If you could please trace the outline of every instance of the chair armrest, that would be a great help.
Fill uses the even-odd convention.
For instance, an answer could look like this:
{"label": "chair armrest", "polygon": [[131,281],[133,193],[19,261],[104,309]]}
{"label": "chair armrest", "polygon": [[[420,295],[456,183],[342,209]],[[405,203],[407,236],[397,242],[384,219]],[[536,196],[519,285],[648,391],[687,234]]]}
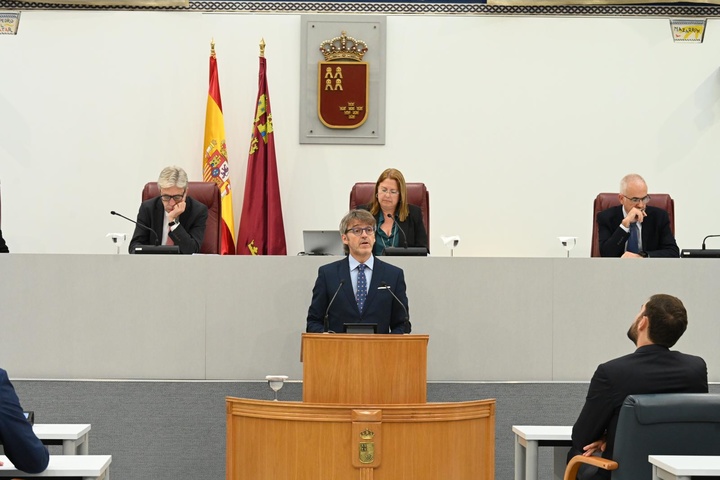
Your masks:
{"label": "chair armrest", "polygon": [[575,480],[579,469],[581,465],[586,464],[604,469],[610,471],[618,468],[618,463],[612,460],[611,460],[596,456],[591,456],[575,455],[569,462],[566,468],[564,476],[564,480]]}

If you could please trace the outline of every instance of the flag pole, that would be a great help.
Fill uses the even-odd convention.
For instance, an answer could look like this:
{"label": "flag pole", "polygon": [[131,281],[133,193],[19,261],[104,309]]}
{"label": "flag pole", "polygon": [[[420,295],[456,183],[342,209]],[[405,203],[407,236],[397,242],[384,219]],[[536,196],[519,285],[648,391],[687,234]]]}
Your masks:
{"label": "flag pole", "polygon": [[261,38],[261,41],[259,45],[260,49],[260,57],[264,57],[264,53],[266,44],[265,45],[264,38]]}

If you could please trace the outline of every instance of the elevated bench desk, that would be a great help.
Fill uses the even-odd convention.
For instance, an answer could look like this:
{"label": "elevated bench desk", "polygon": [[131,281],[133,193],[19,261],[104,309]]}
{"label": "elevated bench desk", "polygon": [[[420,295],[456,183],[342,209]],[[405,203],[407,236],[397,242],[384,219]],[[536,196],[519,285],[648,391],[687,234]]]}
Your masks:
{"label": "elevated bench desk", "polygon": [[42,442],[47,445],[62,445],[63,455],[88,455],[89,451],[88,442],[88,437],[91,426],[90,424],[34,424],[33,431]]}
{"label": "elevated bench desk", "polygon": [[652,480],[689,480],[693,477],[710,476],[720,476],[720,456],[693,456],[671,455],[651,455],[647,458],[653,466]]}
{"label": "elevated bench desk", "polygon": [[554,447],[554,479],[562,479],[565,469],[567,452],[572,444],[571,440],[572,426],[541,426],[513,425],[512,430],[515,434],[515,480],[538,480],[538,447],[543,446]]}
{"label": "elevated bench desk", "polygon": [[14,466],[4,455],[0,455],[0,459],[4,464],[0,469],[0,478],[14,477],[31,478],[54,477],[80,477],[84,480],[109,480],[110,476],[109,467],[112,460],[112,455],[51,455],[48,467],[44,472],[37,474],[28,474],[18,470]]}

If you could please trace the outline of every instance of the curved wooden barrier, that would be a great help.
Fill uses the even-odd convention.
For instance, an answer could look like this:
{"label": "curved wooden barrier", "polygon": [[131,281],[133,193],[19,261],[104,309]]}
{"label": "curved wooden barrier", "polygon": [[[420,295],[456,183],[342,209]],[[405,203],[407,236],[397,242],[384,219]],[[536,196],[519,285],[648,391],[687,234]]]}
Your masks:
{"label": "curved wooden barrier", "polygon": [[347,405],[262,401],[227,397],[227,457],[226,478],[234,480],[353,480],[494,480],[495,400],[482,400],[467,402],[394,405]]}

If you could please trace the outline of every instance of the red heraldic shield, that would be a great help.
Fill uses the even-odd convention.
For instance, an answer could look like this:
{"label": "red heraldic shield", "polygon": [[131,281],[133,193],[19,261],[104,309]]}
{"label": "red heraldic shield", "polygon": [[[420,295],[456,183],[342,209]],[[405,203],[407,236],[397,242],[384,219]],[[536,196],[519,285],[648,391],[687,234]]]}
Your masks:
{"label": "red heraldic shield", "polygon": [[366,120],[368,113],[368,93],[369,71],[368,62],[347,62],[335,61],[333,62],[319,62],[318,79],[318,113],[320,121],[327,127],[337,129],[348,129],[360,127]]}

